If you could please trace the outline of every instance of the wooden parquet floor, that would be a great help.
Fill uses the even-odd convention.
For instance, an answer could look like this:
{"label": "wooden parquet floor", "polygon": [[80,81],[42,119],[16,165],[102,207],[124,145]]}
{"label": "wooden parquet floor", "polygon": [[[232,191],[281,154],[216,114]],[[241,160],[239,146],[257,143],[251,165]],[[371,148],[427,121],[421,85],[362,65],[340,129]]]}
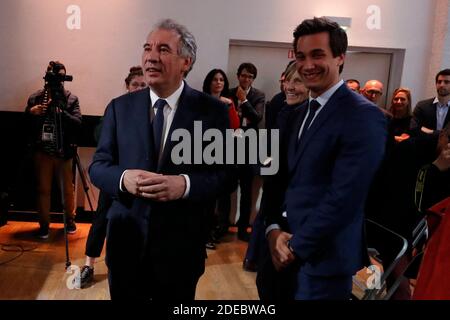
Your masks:
{"label": "wooden parquet floor", "polygon": [[[65,251],[63,227],[62,223],[52,223],[50,229],[50,237],[46,240],[39,240],[33,237],[33,233],[37,228],[37,223],[29,222],[9,221],[7,225],[0,227],[0,300],[109,300],[109,293],[106,266],[104,262],[104,255],[97,259],[95,270],[95,281],[93,285],[84,289],[71,289],[67,282],[72,275],[65,271],[66,258]],[[206,270],[198,283],[196,299],[201,300],[251,300],[258,299],[255,282],[256,273],[245,272],[242,268],[242,263],[247,243],[237,240],[236,233],[229,233],[218,246],[216,250],[208,250],[208,258],[206,262]],[[72,266],[82,266],[85,260],[84,251],[90,224],[86,223],[77,223],[77,233],[69,236],[69,248]]]}

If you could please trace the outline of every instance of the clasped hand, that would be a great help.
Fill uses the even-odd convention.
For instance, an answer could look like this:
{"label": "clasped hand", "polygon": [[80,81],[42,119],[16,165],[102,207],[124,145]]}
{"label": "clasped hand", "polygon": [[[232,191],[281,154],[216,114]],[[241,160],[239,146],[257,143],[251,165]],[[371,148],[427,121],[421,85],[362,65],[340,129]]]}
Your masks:
{"label": "clasped hand", "polygon": [[169,201],[179,199],[183,196],[186,189],[186,181],[184,177],[179,175],[165,175],[138,169],[132,169],[126,171],[123,178],[123,184],[127,191],[133,195],[158,201]]}
{"label": "clasped hand", "polygon": [[[37,104],[39,105],[36,105],[31,108],[30,109],[30,113],[34,115],[42,115],[46,112],[47,108],[47,105]],[[50,104],[50,101],[49,102]]]}
{"label": "clasped hand", "polygon": [[245,101],[247,99],[247,95],[245,90],[243,89],[241,88],[243,87],[238,86],[236,93],[236,95],[239,101]]}
{"label": "clasped hand", "polygon": [[269,247],[273,263],[276,270],[279,271],[285,268],[289,265],[295,260],[295,256],[288,247],[287,242],[292,238],[292,234],[287,233],[280,230],[272,230],[268,235],[268,239]]}

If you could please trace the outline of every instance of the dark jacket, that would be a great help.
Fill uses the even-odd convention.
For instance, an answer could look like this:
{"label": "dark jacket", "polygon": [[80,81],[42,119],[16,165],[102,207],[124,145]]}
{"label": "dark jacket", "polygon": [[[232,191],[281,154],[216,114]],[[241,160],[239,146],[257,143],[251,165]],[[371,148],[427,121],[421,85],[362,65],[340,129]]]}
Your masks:
{"label": "dark jacket", "polygon": [[[55,110],[60,110],[61,122],[61,130],[63,154],[61,156],[66,159],[68,159],[74,156],[76,150],[77,140],[81,127],[82,116],[81,114],[78,97],[74,95],[68,90],[64,90],[65,101],[63,101],[61,108],[57,108],[53,100],[49,105],[47,111],[51,113],[51,117],[55,114]],[[44,96],[44,90],[39,90],[29,97],[25,112],[28,115],[27,120],[27,127],[29,140],[29,144],[32,146],[33,150],[42,150],[42,145],[41,138],[45,115],[35,116],[30,113],[30,109],[34,106],[42,103]]]}

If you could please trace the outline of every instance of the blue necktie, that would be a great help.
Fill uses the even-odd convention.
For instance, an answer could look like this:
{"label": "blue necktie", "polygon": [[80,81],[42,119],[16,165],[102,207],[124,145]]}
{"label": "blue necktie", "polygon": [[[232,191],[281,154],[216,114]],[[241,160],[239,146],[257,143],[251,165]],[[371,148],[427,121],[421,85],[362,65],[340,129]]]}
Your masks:
{"label": "blue necktie", "polygon": [[308,107],[309,109],[309,113],[307,118],[304,124],[303,129],[298,140],[298,145],[300,144],[301,140],[305,135],[310,126],[313,119],[318,109],[321,105],[320,104],[317,100],[311,100]]}
{"label": "blue necktie", "polygon": [[154,145],[155,149],[156,159],[159,159],[160,152],[162,141],[162,137],[164,122],[164,108],[167,103],[166,101],[162,99],[158,99],[154,105],[156,115],[154,119],[153,120],[153,129]]}

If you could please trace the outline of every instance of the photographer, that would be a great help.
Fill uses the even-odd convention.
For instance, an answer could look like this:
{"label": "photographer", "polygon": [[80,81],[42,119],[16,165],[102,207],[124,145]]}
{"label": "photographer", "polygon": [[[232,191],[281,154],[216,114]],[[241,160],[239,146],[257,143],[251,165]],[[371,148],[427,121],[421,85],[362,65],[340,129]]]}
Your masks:
{"label": "photographer", "polygon": [[64,212],[67,218],[67,233],[75,233],[76,227],[74,220],[75,216],[75,209],[72,164],[76,149],[75,140],[81,124],[81,116],[78,98],[69,91],[64,89],[64,81],[72,81],[72,76],[66,76],[66,68],[62,63],[50,61],[45,76],[45,88],[36,92],[29,97],[25,112],[29,117],[31,131],[30,136],[36,175],[38,196],[37,201],[37,210],[39,214],[39,220],[40,228],[36,235],[40,239],[47,239],[49,235],[50,212],[52,181],[54,174],[57,179],[59,187],[62,191],[64,207]]}

